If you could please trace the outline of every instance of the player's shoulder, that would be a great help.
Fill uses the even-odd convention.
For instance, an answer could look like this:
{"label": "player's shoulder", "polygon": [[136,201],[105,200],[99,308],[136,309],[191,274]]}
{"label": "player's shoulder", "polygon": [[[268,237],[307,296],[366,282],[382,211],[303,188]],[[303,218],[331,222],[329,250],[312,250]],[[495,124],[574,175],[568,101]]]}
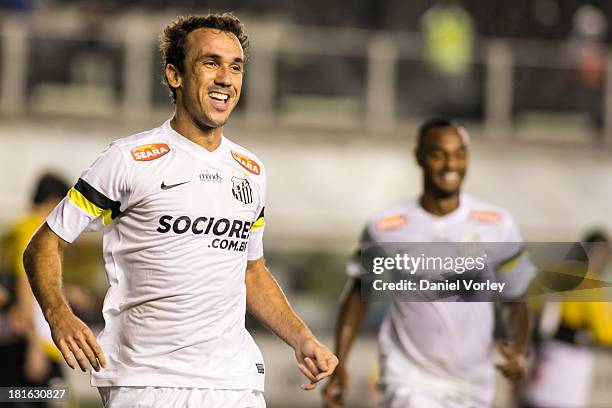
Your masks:
{"label": "player's shoulder", "polygon": [[479,224],[504,227],[514,225],[514,218],[508,210],[500,206],[479,199],[470,195],[464,194],[461,198],[467,202],[468,211],[467,215],[471,221]]}
{"label": "player's shoulder", "polygon": [[385,208],[374,213],[368,218],[367,224],[369,228],[381,231],[389,231],[398,229],[408,223],[415,208],[418,203],[416,199],[408,200],[390,205]]}
{"label": "player's shoulder", "polygon": [[129,136],[117,139],[110,143],[109,150],[115,149],[128,157],[132,157],[136,161],[148,161],[163,156],[171,151],[171,144],[168,134],[164,130],[162,125],[155,128],[130,135]]}
{"label": "player's shoulder", "polygon": [[256,176],[265,176],[265,167],[262,161],[251,151],[227,138],[225,138],[229,155],[228,159],[233,161],[253,175]]}

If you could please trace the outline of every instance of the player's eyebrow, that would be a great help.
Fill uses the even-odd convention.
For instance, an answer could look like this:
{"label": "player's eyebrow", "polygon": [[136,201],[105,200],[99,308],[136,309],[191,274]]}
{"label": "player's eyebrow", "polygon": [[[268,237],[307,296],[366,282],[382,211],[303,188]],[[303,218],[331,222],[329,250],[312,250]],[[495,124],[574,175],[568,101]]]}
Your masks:
{"label": "player's eyebrow", "polygon": [[[199,56],[198,59],[202,59],[211,58],[217,61],[223,60],[223,58],[221,55],[213,53],[204,53]],[[235,57],[232,62],[244,64],[244,61],[242,57],[241,57]]]}

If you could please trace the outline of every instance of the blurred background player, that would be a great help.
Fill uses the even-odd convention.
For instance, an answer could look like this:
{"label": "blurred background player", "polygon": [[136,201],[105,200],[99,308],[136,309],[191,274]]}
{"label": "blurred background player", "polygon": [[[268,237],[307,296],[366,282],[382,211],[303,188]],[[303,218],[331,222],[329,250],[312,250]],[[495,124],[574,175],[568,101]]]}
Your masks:
{"label": "blurred background player", "polygon": [[32,293],[23,265],[23,253],[30,239],[52,210],[65,196],[69,188],[68,184],[60,177],[51,173],[46,173],[39,178],[32,195],[30,211],[22,217],[14,221],[2,238],[2,272],[6,284],[10,289],[10,304],[3,308],[0,326],[0,338],[3,343],[0,349],[2,365],[0,369],[0,379],[2,386],[46,386],[50,384],[51,379],[62,377],[60,366],[61,354],[53,343],[50,330],[41,310]]}
{"label": "blurred background player", "polygon": [[[301,387],[308,391],[333,372],[338,360],[315,336],[289,305],[286,298],[264,263],[263,243],[266,172],[260,161],[249,151],[224,137],[224,127],[240,98],[249,42],[241,21],[230,12],[178,18],[165,26],[160,39],[165,78],[175,109],[173,117],[160,126],[113,142],[89,167],[33,237],[24,254],[24,264],[33,289],[52,331],[54,340],[69,366],[85,371],[93,366],[92,385],[98,387],[105,407],[127,407],[145,403],[152,407],[265,407],[264,392],[265,366],[261,352],[245,327],[246,310],[292,347],[298,368],[310,381]],[[67,305],[61,287],[61,252],[85,230],[104,230],[103,252],[109,285],[103,308],[105,327],[96,340],[92,330],[77,317]]]}
{"label": "blurred background player", "polygon": [[[493,400],[494,380],[493,359],[494,305],[489,302],[403,302],[396,296],[380,329],[379,340],[380,377],[378,406],[387,408],[490,407]],[[500,280],[511,283],[510,288],[499,296],[505,301],[518,300],[528,287],[534,271],[529,259],[523,252],[521,235],[507,210],[482,202],[460,191],[468,165],[469,138],[466,130],[448,119],[433,119],[423,124],[419,131],[415,155],[423,176],[423,192],[421,196],[406,203],[393,206],[373,216],[362,234],[360,249],[371,243],[402,242],[509,242],[506,253],[488,257],[489,266],[495,269]],[[345,363],[367,306],[362,300],[361,281],[367,273],[360,265],[360,255],[356,254],[347,267],[350,278],[340,306],[336,329],[336,352],[339,359],[338,369],[324,389],[325,404],[328,408],[343,406],[350,371]],[[521,302],[507,304],[513,344],[498,344],[505,361],[496,366],[507,378],[516,381],[523,377],[524,355],[528,337],[528,318],[526,305]]]}
{"label": "blurred background player", "polygon": [[[589,265],[588,272],[583,282],[570,293],[561,293],[561,298],[567,301],[545,303],[541,314],[546,323],[539,326],[547,332],[552,331],[552,335],[544,336],[537,348],[535,365],[524,386],[525,406],[537,408],[558,407],[576,408],[585,407],[608,407],[611,400],[610,379],[612,356],[612,303],[604,301],[610,298],[609,290],[609,272],[611,249],[610,240],[607,234],[599,230],[594,230],[586,234],[581,241],[588,253]],[[568,276],[572,276],[572,272],[567,270]]]}

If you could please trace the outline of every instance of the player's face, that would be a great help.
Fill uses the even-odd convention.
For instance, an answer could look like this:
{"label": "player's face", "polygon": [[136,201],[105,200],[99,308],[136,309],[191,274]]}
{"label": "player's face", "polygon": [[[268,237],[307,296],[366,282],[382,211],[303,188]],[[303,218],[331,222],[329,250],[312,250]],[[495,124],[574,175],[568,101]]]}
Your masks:
{"label": "player's face", "polygon": [[177,92],[177,99],[182,98],[183,105],[193,119],[200,127],[215,128],[223,126],[229,118],[239,99],[242,85],[244,65],[244,54],[237,37],[233,34],[214,29],[200,28],[189,33],[186,40],[186,50],[184,72],[181,76],[181,87]]}
{"label": "player's face", "polygon": [[468,161],[467,136],[463,131],[453,127],[445,127],[431,129],[429,133],[424,139],[418,153],[418,161],[424,173],[426,187],[443,196],[453,195],[458,194],[466,172]]}

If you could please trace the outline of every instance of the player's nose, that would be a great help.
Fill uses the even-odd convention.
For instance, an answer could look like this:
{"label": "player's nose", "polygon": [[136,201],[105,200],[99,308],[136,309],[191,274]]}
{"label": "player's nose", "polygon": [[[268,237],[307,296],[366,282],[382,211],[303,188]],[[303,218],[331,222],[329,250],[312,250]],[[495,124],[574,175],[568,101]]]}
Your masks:
{"label": "player's nose", "polygon": [[449,171],[456,171],[460,169],[462,161],[456,157],[450,156],[448,157],[447,157],[444,163],[444,170]]}
{"label": "player's nose", "polygon": [[217,71],[216,73],[215,80],[215,84],[221,86],[229,86],[231,83],[231,77],[230,68],[225,66],[221,66]]}

